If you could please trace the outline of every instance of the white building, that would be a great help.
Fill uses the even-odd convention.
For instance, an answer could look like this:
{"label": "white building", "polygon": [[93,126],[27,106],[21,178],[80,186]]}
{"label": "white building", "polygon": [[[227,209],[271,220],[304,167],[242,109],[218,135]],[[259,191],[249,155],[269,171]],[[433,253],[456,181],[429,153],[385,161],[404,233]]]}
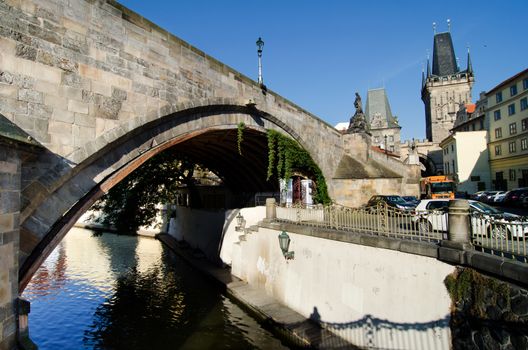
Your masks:
{"label": "white building", "polygon": [[487,147],[487,130],[481,130],[479,131],[474,131],[456,132],[450,135],[440,143],[443,153],[444,170],[446,175],[452,175],[457,183],[457,191],[472,193],[491,188],[491,180],[489,166],[489,157]]}

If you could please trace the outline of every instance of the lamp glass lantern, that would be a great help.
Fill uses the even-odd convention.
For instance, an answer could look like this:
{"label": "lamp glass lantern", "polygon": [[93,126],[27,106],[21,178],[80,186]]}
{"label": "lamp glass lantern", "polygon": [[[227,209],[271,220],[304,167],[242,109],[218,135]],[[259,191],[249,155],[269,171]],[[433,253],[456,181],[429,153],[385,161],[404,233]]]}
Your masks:
{"label": "lamp glass lantern", "polygon": [[294,254],[293,250],[292,252],[289,251],[289,247],[291,240],[288,234],[284,231],[282,231],[278,236],[279,241],[279,245],[284,257],[287,259],[292,259],[294,258]]}
{"label": "lamp glass lantern", "polygon": [[243,222],[244,218],[241,213],[242,212],[239,212],[236,217],[237,222],[238,226],[241,226]]}

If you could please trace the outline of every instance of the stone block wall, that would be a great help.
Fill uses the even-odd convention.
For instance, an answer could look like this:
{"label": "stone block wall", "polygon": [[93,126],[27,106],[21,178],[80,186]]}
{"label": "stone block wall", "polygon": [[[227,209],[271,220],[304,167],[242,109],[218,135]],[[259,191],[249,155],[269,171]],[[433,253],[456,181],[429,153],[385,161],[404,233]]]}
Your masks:
{"label": "stone block wall", "polygon": [[12,148],[0,140],[0,350],[14,349],[16,340],[16,328],[15,301],[18,295],[18,261],[19,239],[19,218],[21,163],[17,149]]}

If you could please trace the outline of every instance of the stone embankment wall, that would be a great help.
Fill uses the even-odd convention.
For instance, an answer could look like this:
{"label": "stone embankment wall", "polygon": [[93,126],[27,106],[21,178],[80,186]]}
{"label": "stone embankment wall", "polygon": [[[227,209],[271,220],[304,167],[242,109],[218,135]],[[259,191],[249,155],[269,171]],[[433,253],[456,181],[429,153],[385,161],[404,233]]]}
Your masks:
{"label": "stone embankment wall", "polygon": [[452,298],[452,316],[450,324],[452,332],[453,349],[528,349],[528,290],[491,277],[487,277],[470,268],[460,268],[446,279],[446,285]]}
{"label": "stone embankment wall", "polygon": [[232,274],[260,289],[306,317],[320,322],[323,326],[357,346],[388,349],[449,349],[451,345],[451,332],[449,326],[451,300],[443,281],[454,270],[454,266],[441,262],[435,258],[386,249],[342,242],[306,235],[288,232],[291,239],[290,251],[294,251],[294,258],[288,261],[284,258],[279,246],[278,235],[281,230],[259,227],[258,232],[252,231],[232,247]]}

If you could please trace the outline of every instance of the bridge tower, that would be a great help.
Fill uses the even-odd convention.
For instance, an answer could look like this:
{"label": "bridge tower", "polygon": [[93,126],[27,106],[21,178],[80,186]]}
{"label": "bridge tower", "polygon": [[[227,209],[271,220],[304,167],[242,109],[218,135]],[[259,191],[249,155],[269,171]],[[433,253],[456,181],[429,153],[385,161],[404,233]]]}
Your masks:
{"label": "bridge tower", "polygon": [[474,76],[468,49],[467,66],[466,70],[460,70],[455,54],[450,31],[441,33],[435,33],[434,38],[432,73],[430,68],[429,57],[427,63],[426,75],[422,72],[421,98],[425,106],[426,130],[426,136],[428,140],[434,143],[439,143],[448,136],[456,118],[456,114],[461,105],[471,102],[471,92],[474,81]]}

